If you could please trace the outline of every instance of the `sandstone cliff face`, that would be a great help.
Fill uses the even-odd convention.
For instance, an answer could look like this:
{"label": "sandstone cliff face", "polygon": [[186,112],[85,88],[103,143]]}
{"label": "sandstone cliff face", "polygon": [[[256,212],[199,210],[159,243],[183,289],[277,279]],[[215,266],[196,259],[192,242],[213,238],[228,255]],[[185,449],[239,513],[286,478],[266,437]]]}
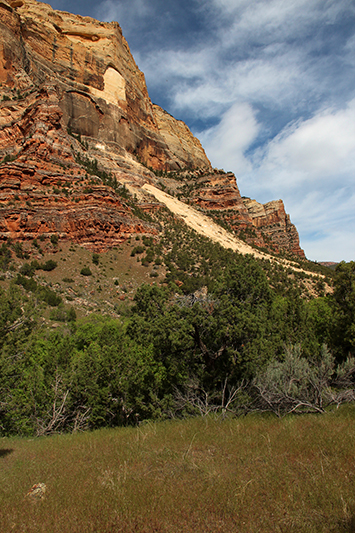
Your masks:
{"label": "sandstone cliff face", "polygon": [[55,233],[96,250],[100,250],[118,244],[134,233],[157,233],[159,227],[133,214],[138,210],[126,197],[122,184],[133,191],[141,205],[141,212],[153,211],[157,208],[141,187],[146,183],[169,188],[184,201],[194,204],[231,228],[248,242],[278,251],[283,250],[302,256],[297,232],[285,212],[281,201],[263,205],[241,197],[234,175],[213,170],[200,143],[183,122],[177,120],[150,101],[144,77],[136,65],[117,22],[104,23],[91,19],[53,10],[49,5],[31,0],[0,0],[0,239],[10,238],[22,240]]}
{"label": "sandstone cliff face", "polygon": [[272,201],[265,204],[260,204],[255,200],[247,198],[243,198],[243,202],[251,218],[253,224],[257,230],[261,230],[265,240],[265,235],[275,246],[275,250],[278,252],[282,250],[286,250],[293,254],[303,258],[305,257],[304,251],[300,247],[299,240],[299,236],[295,225],[291,223],[289,215],[285,211],[284,205],[282,200]]}
{"label": "sandstone cliff face", "polygon": [[[104,24],[94,20],[55,11],[48,5],[30,0],[14,0],[9,2],[0,0],[0,162],[0,238],[25,239],[55,233],[95,249],[100,249],[118,244],[133,233],[142,232],[157,233],[156,227],[133,216],[131,207],[111,188],[88,176],[80,161],[94,161],[117,181],[138,183],[148,179],[150,174],[138,161],[157,169],[177,169],[187,166],[211,166],[201,146],[189,131],[171,117],[172,132],[164,131],[166,139],[160,134],[143,75],[136,65],[117,23]],[[77,140],[86,140],[84,145]]]}
{"label": "sandstone cliff face", "polygon": [[220,172],[206,173],[201,177],[197,177],[196,173],[192,173],[187,181],[190,185],[184,185],[180,190],[187,193],[190,201],[211,214],[217,221],[228,226],[250,244],[269,249],[277,253],[284,251],[303,258],[305,253],[300,247],[297,229],[291,222],[288,214],[286,214],[282,200],[272,201],[263,205],[254,200],[241,196],[233,173]]}
{"label": "sandstone cliff face", "polygon": [[169,148],[171,155],[171,159],[181,163],[179,165],[182,169],[183,166],[191,168],[210,169],[210,165],[206,158],[205,153],[199,140],[193,136],[191,132],[184,122],[177,120],[157,105],[153,105],[153,112],[159,133]]}
{"label": "sandstone cliff face", "polygon": [[156,116],[161,114],[153,108],[149,98],[144,76],[135,63],[117,22],[103,23],[90,18],[77,16],[53,10],[49,5],[31,0],[12,2],[13,7],[4,0],[0,3],[1,19],[2,47],[0,51],[0,81],[22,92],[49,83],[56,86],[59,105],[63,113],[63,125],[70,128],[72,132],[94,138],[100,141],[115,143],[120,152],[128,151],[135,154],[146,164],[156,169],[177,169],[189,166],[195,169],[196,165],[210,168],[210,164],[201,146],[193,137],[186,126],[182,136],[180,123],[171,117],[168,131],[164,128],[164,135],[160,134]]}
{"label": "sandstone cliff face", "polygon": [[[61,125],[63,113],[59,105],[56,89],[48,87],[21,100],[19,104],[7,101],[3,103],[1,110],[2,126],[0,130],[0,149],[12,154],[14,161],[7,161],[0,165],[0,239],[26,240],[41,236],[48,237],[55,233],[61,237],[72,240],[95,250],[100,250],[119,244],[133,233],[157,233],[156,227],[134,217],[130,206],[111,187],[107,186],[97,177],[89,176],[80,161],[80,157],[85,158],[86,152],[78,141],[68,135]],[[6,124],[10,114],[12,120]],[[75,153],[80,162],[74,158]]]}

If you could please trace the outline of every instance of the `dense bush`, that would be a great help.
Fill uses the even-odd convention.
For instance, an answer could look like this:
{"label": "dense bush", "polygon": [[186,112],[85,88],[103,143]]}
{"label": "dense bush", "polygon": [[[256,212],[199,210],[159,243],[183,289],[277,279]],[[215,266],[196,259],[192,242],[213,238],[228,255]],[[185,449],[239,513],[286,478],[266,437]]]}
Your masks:
{"label": "dense bush", "polygon": [[91,276],[92,274],[92,273],[89,267],[88,266],[81,268],[80,274],[84,276]]}
{"label": "dense bush", "polygon": [[50,240],[53,245],[53,246],[57,246],[59,241],[59,236],[56,234],[52,234]]}
{"label": "dense bush", "polygon": [[53,260],[49,260],[44,263],[45,264],[40,265],[40,267],[39,268],[45,271],[50,271],[54,270],[57,266],[57,262],[56,262]]}
{"label": "dense bush", "polygon": [[317,358],[311,359],[304,357],[300,345],[287,347],[283,361],[275,360],[270,363],[264,371],[258,373],[253,381],[252,388],[253,401],[250,408],[266,411],[271,411],[279,416],[286,413],[297,412],[324,412],[327,407],[332,404],[340,405],[343,401],[355,401],[354,381],[355,367],[355,358],[349,358],[336,368],[335,358],[324,344]]}
{"label": "dense bush", "polygon": [[11,262],[11,251],[9,247],[4,243],[3,243],[0,248],[0,269],[4,271],[8,270],[9,266]]}
{"label": "dense bush", "polygon": [[34,274],[36,270],[37,267],[38,269],[38,262],[36,267],[34,264],[24,263],[20,269],[19,271],[20,273],[21,274],[25,276],[32,277]]}
{"label": "dense bush", "polygon": [[133,248],[130,255],[133,257],[137,254],[140,254],[144,252],[146,247],[139,245]]}

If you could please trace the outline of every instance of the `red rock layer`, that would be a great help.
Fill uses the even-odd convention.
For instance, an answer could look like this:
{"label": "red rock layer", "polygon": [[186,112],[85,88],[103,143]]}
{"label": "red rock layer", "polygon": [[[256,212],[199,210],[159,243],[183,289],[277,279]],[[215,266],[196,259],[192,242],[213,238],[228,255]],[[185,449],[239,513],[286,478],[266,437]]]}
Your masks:
{"label": "red rock layer", "polygon": [[80,143],[68,135],[61,125],[62,113],[54,88],[47,88],[35,96],[29,97],[21,105],[5,102],[4,106],[18,118],[16,125],[9,123],[0,130],[0,147],[4,146],[15,157],[14,161],[3,162],[0,166],[0,238],[5,239],[23,240],[36,238],[42,235],[49,236],[54,233],[61,237],[80,243],[92,249],[99,250],[121,243],[133,233],[157,233],[157,228],[134,217],[130,208],[111,187],[105,186],[99,178],[87,175],[85,168],[74,159],[75,152],[84,158],[86,154]]}
{"label": "red rock layer", "polygon": [[277,253],[284,251],[303,258],[305,257],[304,253],[299,244],[299,237],[296,227],[291,223],[289,215],[285,211],[282,200],[273,201],[263,205],[253,200],[241,196],[233,173],[216,172],[205,176],[196,180],[192,187],[191,200],[200,207],[214,214],[214,218],[229,225],[237,234],[251,244],[261,247],[270,249]]}

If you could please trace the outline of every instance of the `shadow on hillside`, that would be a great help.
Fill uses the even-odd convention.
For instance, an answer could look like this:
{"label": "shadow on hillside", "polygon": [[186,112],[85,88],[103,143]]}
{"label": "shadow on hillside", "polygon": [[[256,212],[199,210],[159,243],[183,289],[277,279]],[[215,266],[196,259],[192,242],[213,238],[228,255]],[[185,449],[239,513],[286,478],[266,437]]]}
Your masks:
{"label": "shadow on hillside", "polygon": [[4,457],[10,454],[15,450],[11,449],[0,449],[0,458]]}

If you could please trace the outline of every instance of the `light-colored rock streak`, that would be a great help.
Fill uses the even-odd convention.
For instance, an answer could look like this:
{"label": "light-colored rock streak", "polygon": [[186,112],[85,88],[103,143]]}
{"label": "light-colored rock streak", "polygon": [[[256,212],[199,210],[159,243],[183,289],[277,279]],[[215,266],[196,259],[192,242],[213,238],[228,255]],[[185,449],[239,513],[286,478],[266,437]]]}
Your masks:
{"label": "light-colored rock streak", "polygon": [[106,71],[104,75],[104,88],[103,92],[90,86],[91,93],[98,97],[105,99],[107,103],[111,103],[117,105],[119,101],[126,101],[126,85],[125,80],[121,74],[118,71],[111,67],[109,67]]}
{"label": "light-colored rock streak", "polygon": [[[276,259],[275,257],[259,251],[251,247],[217,224],[209,217],[204,215],[198,211],[150,184],[146,183],[142,187],[145,191],[151,194],[160,202],[166,205],[169,210],[183,219],[186,224],[200,234],[210,239],[214,242],[218,243],[225,248],[229,248],[243,255],[250,254],[259,259],[266,259],[281,264],[287,268],[288,267],[296,271],[303,271],[305,270],[293,266],[289,261]],[[311,272],[305,271],[312,276],[325,277]]]}

